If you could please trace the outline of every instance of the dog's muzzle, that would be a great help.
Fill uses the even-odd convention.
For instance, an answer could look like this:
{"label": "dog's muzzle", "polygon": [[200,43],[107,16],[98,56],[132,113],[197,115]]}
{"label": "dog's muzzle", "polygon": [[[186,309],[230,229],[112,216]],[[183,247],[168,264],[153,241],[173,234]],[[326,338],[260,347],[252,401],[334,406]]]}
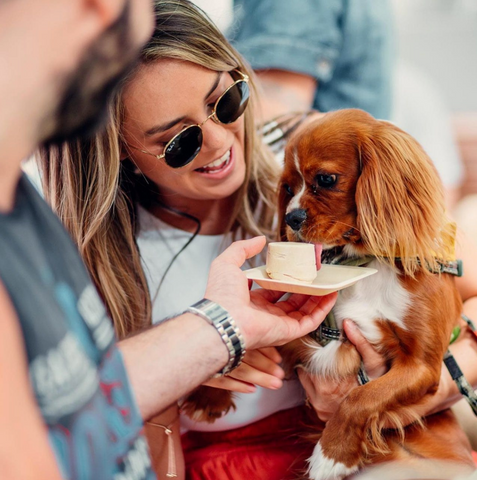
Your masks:
{"label": "dog's muzzle", "polygon": [[301,227],[305,221],[307,217],[306,210],[302,209],[295,209],[286,214],[285,219],[286,224],[291,227],[295,231],[299,231]]}

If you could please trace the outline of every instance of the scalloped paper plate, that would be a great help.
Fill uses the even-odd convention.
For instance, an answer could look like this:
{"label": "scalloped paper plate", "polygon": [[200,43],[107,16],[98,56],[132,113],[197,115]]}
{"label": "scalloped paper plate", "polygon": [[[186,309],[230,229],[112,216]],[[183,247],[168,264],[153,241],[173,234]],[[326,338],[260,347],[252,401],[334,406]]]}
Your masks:
{"label": "scalloped paper plate", "polygon": [[261,287],[265,289],[280,291],[285,292],[321,296],[350,287],[360,280],[377,273],[376,269],[366,267],[362,267],[322,264],[314,281],[310,284],[291,280],[287,281],[271,279],[267,274],[265,265],[244,271],[247,277],[255,282]]}

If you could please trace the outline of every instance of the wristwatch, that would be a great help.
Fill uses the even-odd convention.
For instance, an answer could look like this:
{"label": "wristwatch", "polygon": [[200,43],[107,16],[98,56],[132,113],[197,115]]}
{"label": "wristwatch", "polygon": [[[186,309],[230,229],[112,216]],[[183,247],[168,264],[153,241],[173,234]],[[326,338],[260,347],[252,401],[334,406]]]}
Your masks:
{"label": "wristwatch", "polygon": [[234,320],[228,312],[218,304],[205,298],[186,309],[184,313],[188,312],[199,316],[215,327],[220,335],[229,352],[229,361],[222,370],[218,372],[215,376],[222,376],[227,374],[240,365],[246,350],[243,337],[239,329]]}

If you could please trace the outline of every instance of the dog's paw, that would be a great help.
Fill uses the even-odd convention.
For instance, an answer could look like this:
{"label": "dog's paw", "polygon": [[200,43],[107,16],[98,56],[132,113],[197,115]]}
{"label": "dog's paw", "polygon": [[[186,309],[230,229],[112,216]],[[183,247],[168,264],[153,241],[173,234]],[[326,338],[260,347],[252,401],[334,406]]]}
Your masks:
{"label": "dog's paw", "polygon": [[308,473],[310,480],[340,480],[358,470],[358,466],[348,467],[342,463],[334,461],[334,460],[325,456],[325,455],[319,442],[315,447],[312,455],[308,460],[309,466]]}
{"label": "dog's paw", "polygon": [[189,395],[182,404],[180,408],[181,412],[185,414],[194,421],[201,422],[212,423],[225,415],[231,410],[235,410],[235,405],[230,391],[223,390],[205,386],[201,386]]}
{"label": "dog's paw", "polygon": [[218,410],[215,408],[206,407],[202,409],[197,409],[193,406],[185,402],[181,407],[181,412],[185,413],[192,420],[196,422],[200,422],[213,423],[218,419],[222,417],[228,413],[231,409],[235,409],[235,406],[233,404],[222,410]]}
{"label": "dog's paw", "polygon": [[221,418],[225,415],[231,410],[235,410],[235,406],[233,403],[222,409],[214,405],[206,405],[201,408],[197,408],[197,405],[193,405],[188,402],[184,402],[181,406],[181,412],[186,414],[189,418],[195,422],[199,422],[214,423],[217,419]]}

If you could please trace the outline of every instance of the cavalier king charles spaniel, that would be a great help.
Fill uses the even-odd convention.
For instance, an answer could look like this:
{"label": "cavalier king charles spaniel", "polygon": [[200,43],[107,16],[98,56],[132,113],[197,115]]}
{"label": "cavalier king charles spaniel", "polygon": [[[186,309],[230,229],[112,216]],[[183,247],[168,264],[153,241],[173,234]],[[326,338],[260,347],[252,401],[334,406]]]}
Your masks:
{"label": "cavalier king charles spaniel", "polygon": [[[322,430],[309,463],[309,477],[315,480],[342,478],[368,464],[394,460],[444,459],[474,466],[469,443],[449,410],[421,419],[416,408],[437,392],[443,358],[448,347],[452,331],[461,313],[461,301],[452,276],[442,268],[453,256],[454,226],[446,219],[441,182],[431,161],[416,140],[389,122],[377,120],[361,110],[349,109],[329,113],[306,126],[291,139],[286,149],[284,171],[280,182],[279,201],[280,228],[282,239],[321,244],[323,263],[364,265],[377,269],[377,273],[340,292],[333,313],[335,325],[287,345],[282,352],[289,364],[303,368],[319,382],[321,378],[338,380],[361,373],[362,384],[351,390]],[[367,383],[359,354],[341,331],[344,318],[353,320],[367,339],[385,359],[388,369],[386,374]]]}

